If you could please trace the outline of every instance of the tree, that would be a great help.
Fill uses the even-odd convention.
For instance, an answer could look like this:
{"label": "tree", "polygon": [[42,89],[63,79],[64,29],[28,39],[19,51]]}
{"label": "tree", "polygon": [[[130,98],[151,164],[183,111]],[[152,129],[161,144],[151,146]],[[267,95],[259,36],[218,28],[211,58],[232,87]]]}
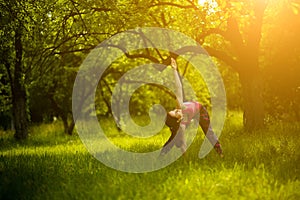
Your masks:
{"label": "tree", "polygon": [[[27,138],[29,117],[28,102],[30,99],[29,88],[31,92],[39,82],[44,83],[45,88],[38,87],[48,95],[53,94],[50,99],[57,114],[63,119],[65,127],[65,132],[72,132],[73,122],[69,127],[68,122],[69,120],[70,106],[64,106],[65,102],[61,102],[63,99],[71,105],[70,93],[66,94],[61,89],[60,94],[50,92],[64,88],[52,88],[46,86],[53,85],[52,81],[57,82],[56,87],[67,86],[70,92],[72,83],[65,83],[70,77],[74,79],[74,73],[70,73],[60,69],[66,69],[73,64],[78,66],[80,61],[69,57],[79,52],[86,52],[93,48],[99,42],[95,42],[101,35],[103,39],[110,33],[106,33],[90,30],[91,24],[86,22],[90,19],[84,17],[90,17],[93,12],[99,13],[111,11],[108,9],[93,8],[93,2],[85,8],[79,8],[79,4],[72,0],[52,2],[54,1],[43,0],[38,2],[30,0],[16,2],[11,0],[0,3],[1,15],[1,61],[1,68],[5,69],[5,75],[9,81],[14,124],[15,130],[15,138],[19,140]],[[56,75],[58,71],[64,73],[58,75],[62,79],[50,77]],[[66,57],[69,63],[63,62]],[[46,91],[48,87],[52,91]],[[86,41],[88,36],[90,41]],[[95,27],[99,28],[98,23]],[[48,73],[52,71],[56,73]]]}
{"label": "tree", "polygon": [[[156,6],[163,4],[165,5],[193,11],[197,17],[204,25],[199,27],[193,32],[192,28],[188,28],[184,26],[180,29],[184,32],[192,30],[192,36],[213,56],[221,60],[236,71],[238,73],[242,89],[244,118],[244,124],[246,129],[251,130],[262,126],[264,122],[263,91],[263,83],[260,65],[261,41],[264,13],[268,2],[263,0],[261,1],[245,1],[239,2],[217,1],[217,6],[213,8],[208,3],[204,6],[200,6],[194,1],[188,1],[183,5],[178,3],[164,2],[157,2]],[[193,15],[189,12],[185,12],[189,15]],[[188,23],[190,26],[192,23]]]}
{"label": "tree", "polygon": [[[122,29],[131,28],[142,25],[163,27],[181,31],[195,39],[213,56],[217,58],[230,67],[238,74],[241,87],[241,92],[243,99],[244,124],[246,129],[251,130],[262,127],[264,123],[264,117],[265,113],[263,100],[265,92],[265,86],[263,74],[263,67],[267,61],[263,57],[268,49],[263,43],[266,27],[271,26],[266,20],[266,16],[275,14],[266,11],[271,8],[267,1],[263,0],[259,1],[243,1],[239,2],[233,1],[215,1],[213,6],[208,3],[199,6],[198,1],[163,1],[155,0],[153,1],[124,1],[121,8],[117,6],[112,8],[113,12],[122,11],[122,15],[117,15],[117,19],[123,22]],[[157,63],[166,63],[167,58],[160,59],[159,55],[154,55],[150,56],[145,52],[141,54],[126,54],[129,59],[145,58]],[[132,16],[128,6],[136,13]],[[140,12],[143,12],[143,18],[140,18]],[[139,17],[138,21],[135,16]],[[157,49],[155,51],[161,51]]]}
{"label": "tree", "polygon": [[28,93],[28,89],[34,78],[42,74],[47,70],[46,67],[52,67],[51,64],[55,59],[55,50],[58,47],[53,47],[56,40],[53,30],[57,29],[58,24],[51,21],[51,14],[55,11],[60,11],[61,4],[55,2],[51,2],[46,0],[37,2],[35,1],[28,0],[26,1],[9,1],[1,2],[0,6],[1,10],[1,66],[7,70],[5,74],[8,78],[11,92],[11,99],[13,118],[15,133],[14,135],[17,140],[26,139],[28,135],[28,124],[29,120],[28,103],[30,96]]}
{"label": "tree", "polygon": [[[236,70],[239,75],[241,85],[244,104],[243,103],[244,119],[244,124],[246,129],[251,130],[262,127],[264,123],[263,88],[262,74],[259,61],[260,55],[262,32],[264,13],[267,5],[266,1],[254,1],[252,7],[253,14],[250,17],[248,24],[244,29],[238,25],[242,21],[232,14],[227,20],[227,27],[225,31],[215,30],[217,34],[223,35],[224,39],[230,42],[232,48],[231,52],[221,52],[215,49],[208,49],[212,56],[215,56],[224,61]],[[231,5],[228,9],[232,9]],[[245,13],[246,16],[249,13]],[[227,56],[231,54],[233,56]]]}
{"label": "tree", "polygon": [[5,69],[0,67],[0,127],[6,130],[11,128],[11,117],[12,119],[11,112],[11,101],[10,96],[11,98],[10,92],[9,81],[7,76],[5,76]]}
{"label": "tree", "polygon": [[2,13],[1,20],[1,28],[2,26],[1,35],[1,64],[5,67],[7,76],[8,76],[11,90],[12,100],[12,105],[14,125],[16,131],[14,135],[16,139],[25,139],[28,134],[27,127],[28,129],[28,120],[26,106],[26,93],[24,75],[25,70],[24,69],[23,54],[24,56],[24,45],[22,39],[26,37],[24,36],[26,29],[25,20],[28,20],[23,8],[27,6],[21,3],[12,1],[1,2],[1,9]]}

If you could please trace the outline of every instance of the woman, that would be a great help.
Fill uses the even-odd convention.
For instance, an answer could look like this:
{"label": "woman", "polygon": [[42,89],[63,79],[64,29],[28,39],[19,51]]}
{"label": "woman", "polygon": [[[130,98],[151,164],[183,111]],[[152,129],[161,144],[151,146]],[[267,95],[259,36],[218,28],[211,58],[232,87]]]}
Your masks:
{"label": "woman", "polygon": [[218,154],[223,157],[222,149],[217,137],[213,131],[210,125],[210,118],[208,113],[206,109],[198,102],[193,101],[189,102],[183,102],[182,86],[177,70],[177,65],[175,60],[171,57],[171,67],[173,68],[176,87],[176,93],[178,104],[177,108],[167,113],[165,124],[170,128],[171,135],[167,142],[164,145],[161,154],[166,154],[174,145],[181,149],[182,153],[185,153],[186,149],[186,141],[184,136],[184,132],[186,128],[190,124],[193,119],[199,119],[199,124],[202,129],[204,133],[211,143]]}

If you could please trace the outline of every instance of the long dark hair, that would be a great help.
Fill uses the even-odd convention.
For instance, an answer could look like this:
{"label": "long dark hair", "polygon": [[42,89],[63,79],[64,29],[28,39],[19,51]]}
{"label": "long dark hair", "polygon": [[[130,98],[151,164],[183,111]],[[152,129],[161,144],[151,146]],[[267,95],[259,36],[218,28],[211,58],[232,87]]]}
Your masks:
{"label": "long dark hair", "polygon": [[178,120],[178,118],[171,116],[168,112],[167,115],[165,123],[171,130],[177,132],[178,129],[180,125],[180,120]]}

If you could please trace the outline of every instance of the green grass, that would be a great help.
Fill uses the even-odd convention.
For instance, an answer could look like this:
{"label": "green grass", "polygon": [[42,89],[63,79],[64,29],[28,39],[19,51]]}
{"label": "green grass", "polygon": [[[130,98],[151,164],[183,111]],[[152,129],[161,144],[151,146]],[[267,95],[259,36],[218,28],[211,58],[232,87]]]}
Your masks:
{"label": "green grass", "polygon": [[[300,199],[300,154],[298,148],[300,144],[299,134],[300,124],[287,124],[279,123],[271,125],[262,130],[250,133],[243,131],[239,114],[234,114],[227,120],[224,131],[220,138],[226,156],[221,160],[213,150],[208,156],[201,160],[197,158],[198,152],[202,141],[201,137],[197,138],[196,142],[192,144],[184,158],[179,159],[170,165],[158,171],[136,174],[120,172],[105,166],[88,153],[77,135],[71,136],[63,135],[61,123],[35,126],[31,128],[28,140],[21,142],[15,142],[10,132],[0,132],[0,199],[147,199]],[[168,136],[169,132],[166,128],[157,136],[146,141],[133,139],[117,132],[114,128],[110,128],[109,133],[113,141],[124,148],[133,149],[133,151],[151,151],[160,147]],[[106,123],[108,127],[113,127],[107,120]]]}

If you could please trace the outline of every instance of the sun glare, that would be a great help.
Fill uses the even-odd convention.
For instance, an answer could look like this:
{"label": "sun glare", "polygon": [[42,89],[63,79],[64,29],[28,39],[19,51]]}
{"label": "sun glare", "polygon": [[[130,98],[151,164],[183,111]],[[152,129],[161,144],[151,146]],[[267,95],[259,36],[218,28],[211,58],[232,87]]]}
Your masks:
{"label": "sun glare", "polygon": [[211,13],[212,13],[216,12],[218,5],[218,3],[216,1],[212,0],[198,0],[198,4],[201,6],[206,7],[208,8],[208,12]]}
{"label": "sun glare", "polygon": [[210,0],[198,0],[198,4],[202,6],[208,1]]}

